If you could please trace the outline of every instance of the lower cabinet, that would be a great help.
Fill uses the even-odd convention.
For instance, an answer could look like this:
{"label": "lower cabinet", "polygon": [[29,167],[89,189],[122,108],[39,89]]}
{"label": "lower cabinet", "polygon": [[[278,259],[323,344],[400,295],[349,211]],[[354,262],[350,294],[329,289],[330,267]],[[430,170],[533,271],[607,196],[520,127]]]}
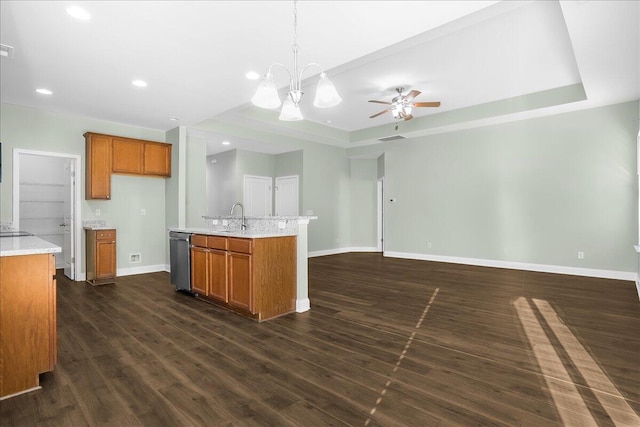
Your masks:
{"label": "lower cabinet", "polygon": [[192,291],[200,298],[221,304],[242,314],[261,320],[265,320],[295,311],[296,289],[296,236],[290,236],[251,239],[244,238],[198,235],[193,235],[192,240],[191,257],[192,263]]}
{"label": "lower cabinet", "polygon": [[117,254],[116,247],[116,229],[102,229],[98,230],[88,229],[86,231],[86,281],[93,285],[98,285],[110,283],[115,283],[117,273],[116,264],[116,258]]}
{"label": "lower cabinet", "polygon": [[0,399],[36,389],[39,385],[39,374],[53,370],[57,362],[57,344],[55,259],[53,254],[35,254],[0,257]]}

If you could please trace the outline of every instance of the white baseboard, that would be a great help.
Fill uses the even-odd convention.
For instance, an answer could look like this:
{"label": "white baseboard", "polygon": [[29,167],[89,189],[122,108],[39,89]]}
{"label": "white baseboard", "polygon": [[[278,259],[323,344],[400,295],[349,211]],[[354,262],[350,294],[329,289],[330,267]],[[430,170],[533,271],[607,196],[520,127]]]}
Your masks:
{"label": "white baseboard", "polygon": [[150,273],[157,272],[164,272],[166,267],[163,263],[158,265],[152,265],[137,267],[133,267],[127,268],[117,269],[117,276],[126,276],[140,274]]}
{"label": "white baseboard", "polygon": [[296,300],[296,312],[301,313],[310,310],[310,302],[309,298],[304,298],[306,299],[300,299]]}
{"label": "white baseboard", "polygon": [[451,263],[520,270],[551,273],[591,277],[611,279],[635,281],[637,278],[637,273],[633,272],[594,269],[552,265],[546,265],[527,263],[504,261],[481,259],[457,257],[434,255],[385,251],[384,256],[389,257],[421,260]]}
{"label": "white baseboard", "polygon": [[170,274],[171,269],[170,271],[170,266],[169,264],[165,264],[164,266],[164,270],[165,272],[169,272]]}
{"label": "white baseboard", "polygon": [[637,274],[636,277],[636,281],[635,279],[637,291],[639,300],[640,300],[640,274]]}
{"label": "white baseboard", "polygon": [[354,252],[379,252],[376,247],[347,247],[345,248],[339,248],[309,252],[307,257],[314,257],[339,254]]}

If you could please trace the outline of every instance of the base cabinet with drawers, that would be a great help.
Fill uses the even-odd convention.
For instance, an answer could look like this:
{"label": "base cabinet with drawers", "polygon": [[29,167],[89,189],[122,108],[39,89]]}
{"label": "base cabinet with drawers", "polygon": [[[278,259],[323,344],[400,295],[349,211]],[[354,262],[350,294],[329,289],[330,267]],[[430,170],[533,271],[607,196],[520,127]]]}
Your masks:
{"label": "base cabinet with drawers", "polygon": [[102,229],[98,230],[90,229],[86,229],[86,281],[93,285],[98,285],[111,283],[115,283],[117,265],[116,260],[117,253],[116,248],[116,229]]}
{"label": "base cabinet with drawers", "polygon": [[259,320],[265,320],[295,311],[296,291],[296,236],[290,236],[263,238],[247,238],[216,236],[196,234],[192,236],[191,259],[192,292],[198,297],[227,307],[237,312]]}

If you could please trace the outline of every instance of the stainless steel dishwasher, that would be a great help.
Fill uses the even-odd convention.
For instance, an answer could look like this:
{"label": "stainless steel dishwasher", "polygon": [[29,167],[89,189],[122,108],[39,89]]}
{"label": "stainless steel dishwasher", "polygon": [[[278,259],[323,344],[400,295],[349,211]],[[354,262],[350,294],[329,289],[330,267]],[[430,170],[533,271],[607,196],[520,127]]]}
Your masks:
{"label": "stainless steel dishwasher", "polygon": [[191,234],[187,233],[170,231],[169,235],[170,245],[170,263],[171,283],[175,285],[177,291],[191,292],[191,263],[190,250]]}

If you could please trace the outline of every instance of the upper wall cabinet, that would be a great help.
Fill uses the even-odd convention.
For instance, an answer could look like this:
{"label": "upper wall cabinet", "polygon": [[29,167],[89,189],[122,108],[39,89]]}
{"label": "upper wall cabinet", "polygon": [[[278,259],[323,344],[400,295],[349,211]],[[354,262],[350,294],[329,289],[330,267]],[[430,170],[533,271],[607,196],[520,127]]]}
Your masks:
{"label": "upper wall cabinet", "polygon": [[107,200],[111,198],[110,187],[111,173],[163,177],[171,177],[171,144],[162,143],[88,132],[84,134],[86,145],[86,199],[103,199]]}
{"label": "upper wall cabinet", "polygon": [[144,141],[112,137],[112,148],[113,152],[112,161],[112,173],[138,174],[143,174],[144,149],[145,145]]}
{"label": "upper wall cabinet", "polygon": [[143,173],[146,175],[153,175],[165,177],[171,177],[171,145],[162,143],[145,142],[144,147],[144,152]]}
{"label": "upper wall cabinet", "polygon": [[110,183],[112,164],[112,142],[110,136],[95,134],[85,133],[86,145],[86,190],[85,195],[86,199],[110,199]]}

